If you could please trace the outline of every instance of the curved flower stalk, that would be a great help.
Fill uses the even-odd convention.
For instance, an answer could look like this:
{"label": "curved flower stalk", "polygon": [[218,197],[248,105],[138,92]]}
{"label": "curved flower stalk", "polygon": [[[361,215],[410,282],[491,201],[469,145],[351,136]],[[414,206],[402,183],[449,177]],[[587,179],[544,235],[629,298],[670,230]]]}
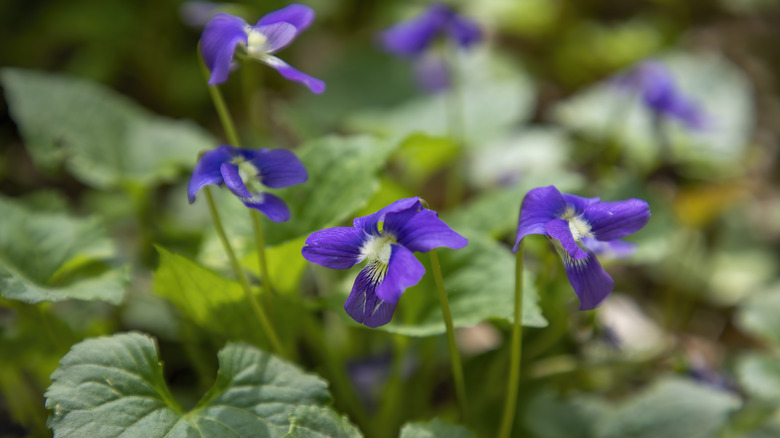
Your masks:
{"label": "curved flower stalk", "polygon": [[632,251],[629,243],[618,240],[641,229],[648,221],[650,217],[649,205],[644,200],[634,199],[612,202],[601,202],[599,198],[585,198],[560,192],[553,185],[529,190],[522,203],[514,251],[517,252],[524,237],[530,234],[540,234],[549,237],[553,242],[561,258],[569,280],[581,302],[580,310],[588,310],[599,306],[611,293],[614,287],[614,280],[604,271],[594,253],[610,252],[619,256],[626,256]]}
{"label": "curved flower stalk", "polygon": [[470,19],[457,14],[449,7],[442,3],[434,3],[418,16],[409,20],[399,23],[380,34],[380,41],[385,50],[393,54],[403,57],[415,58],[416,63],[415,70],[420,85],[426,90],[435,92],[449,88],[451,80],[449,67],[441,57],[432,53],[429,49],[433,44],[437,36],[441,35],[457,47],[465,49],[470,47],[482,40],[482,34],[478,25]]}
{"label": "curved flower stalk", "polygon": [[278,71],[284,78],[305,84],[312,92],[319,94],[325,91],[325,83],[294,68],[273,54],[288,45],[296,36],[310,25],[314,18],[314,11],[309,7],[298,4],[293,4],[263,16],[253,27],[241,18],[225,13],[216,14],[206,25],[200,38],[200,50],[205,63],[211,74],[208,83],[213,86],[223,83],[228,79],[237,49],[243,56],[262,62]]}
{"label": "curved flower stalk", "polygon": [[303,257],[309,261],[333,269],[347,269],[363,261],[367,262],[355,280],[351,293],[345,304],[345,310],[355,321],[373,328],[390,322],[398,301],[406,288],[416,285],[424,275],[425,269],[412,252],[428,252],[439,246],[457,249],[467,246],[467,239],[455,232],[439,219],[436,212],[422,207],[420,197],[399,200],[373,214],[354,219],[352,227],[334,227],[315,232],[308,237],[302,250]]}
{"label": "curved flower stalk", "polygon": [[641,63],[626,74],[620,75],[615,80],[615,84],[628,89],[640,96],[644,105],[656,116],[674,119],[694,130],[706,129],[710,123],[706,114],[696,103],[678,89],[671,73],[662,62],[655,60],[649,60]]}
{"label": "curved flower stalk", "polygon": [[306,182],[308,178],[307,170],[293,152],[282,149],[242,149],[227,145],[221,145],[214,150],[203,153],[195,167],[188,185],[188,198],[190,203],[194,202],[198,192],[207,185],[224,185],[247,206],[263,213],[273,222],[281,222],[289,220],[290,212],[283,200],[272,194],[260,191],[259,184],[272,188],[281,188]]}

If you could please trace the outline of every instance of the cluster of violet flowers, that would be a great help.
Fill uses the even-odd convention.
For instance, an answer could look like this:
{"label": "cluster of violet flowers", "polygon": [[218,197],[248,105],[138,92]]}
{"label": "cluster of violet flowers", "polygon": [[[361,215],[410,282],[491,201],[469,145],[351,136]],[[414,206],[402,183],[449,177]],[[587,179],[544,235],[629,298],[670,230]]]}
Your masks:
{"label": "cluster of violet flowers", "polygon": [[[417,284],[426,271],[414,252],[435,254],[435,248],[461,249],[468,244],[467,239],[451,228],[417,196],[398,200],[370,215],[355,218],[351,227],[333,227],[314,232],[306,240],[301,253],[306,260],[332,269],[347,269],[365,261],[365,267],[358,273],[344,307],[347,314],[358,323],[375,328],[389,323],[405,290]],[[522,201],[513,251],[522,259],[522,242],[530,233],[546,236],[559,255],[568,278],[584,310],[597,308],[614,290],[614,281],[598,262],[598,254],[630,255],[634,245],[620,240],[645,226],[650,218],[649,203],[639,199],[603,202],[598,198],[587,198],[560,192],[554,185],[530,190]],[[222,12],[206,23],[200,42],[200,51],[209,73],[208,84],[214,86],[224,83],[241,60],[253,59],[266,64],[288,79],[305,85],[314,93],[324,93],[326,83],[292,67],[275,55],[311,24],[315,15],[312,9],[304,5],[293,4],[263,16],[254,26],[237,17]],[[189,202],[194,202],[197,194],[209,185],[225,186],[249,208],[261,212],[275,223],[290,220],[290,212],[283,199],[264,191],[263,187],[278,188],[305,183],[308,177],[305,167],[292,151],[281,149],[244,149],[235,144],[224,144],[202,154],[192,174],[188,188]],[[483,34],[476,22],[459,15],[442,3],[434,3],[419,16],[398,24],[380,34],[380,43],[389,52],[425,65],[436,39],[441,36],[456,48],[469,48],[481,41]],[[706,125],[706,116],[692,101],[679,92],[669,72],[660,61],[646,61],[615,80],[619,86],[639,96],[646,107],[658,117],[674,119],[693,129],[700,129]],[[423,82],[435,89],[450,86],[446,69],[439,68],[439,79],[423,78]],[[515,323],[518,334],[523,319],[516,313]],[[506,427],[502,427],[502,435],[507,436]]]}

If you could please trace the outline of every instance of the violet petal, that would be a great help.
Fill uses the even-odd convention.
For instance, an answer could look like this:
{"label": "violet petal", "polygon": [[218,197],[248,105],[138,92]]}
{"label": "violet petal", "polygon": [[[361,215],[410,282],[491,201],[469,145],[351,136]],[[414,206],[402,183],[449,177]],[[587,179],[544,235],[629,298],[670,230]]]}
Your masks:
{"label": "violet petal", "polygon": [[361,261],[361,249],[368,237],[361,229],[352,227],[332,227],[315,232],[308,236],[302,249],[302,256],[309,261],[333,269],[348,269]]}
{"label": "violet petal", "polygon": [[239,173],[239,167],[235,164],[226,162],[221,165],[220,170],[226,186],[233,194],[240,198],[252,198],[253,194],[247,188]]}
{"label": "violet petal", "polygon": [[398,302],[384,302],[377,296],[376,291],[378,284],[374,283],[371,274],[371,268],[367,265],[358,275],[355,281],[351,292],[345,303],[344,307],[347,314],[357,322],[373,328],[386,324],[391,320]]}
{"label": "violet petal", "polygon": [[293,81],[302,83],[308,87],[314,94],[320,94],[324,92],[326,87],[325,83],[321,80],[306,74],[294,68],[279,58],[272,55],[267,55],[262,57],[261,61],[278,71],[285,78]]}
{"label": "violet petal", "polygon": [[439,218],[437,212],[427,209],[410,208],[402,211],[388,213],[384,219],[383,232],[387,234],[392,234],[400,244],[414,252],[427,252],[436,247],[445,247],[455,249],[459,249],[467,246],[468,240],[453,230]]}
{"label": "violet petal", "polygon": [[307,171],[302,163],[294,153],[285,149],[240,149],[239,154],[252,163],[259,171],[260,180],[262,184],[270,188],[281,188],[303,183],[307,181],[308,177]]}
{"label": "violet petal", "polygon": [[223,178],[220,169],[221,165],[232,160],[231,148],[225,145],[222,145],[217,148],[203,153],[199,159],[193,171],[190,179],[188,183],[188,197],[189,203],[193,203],[198,192],[206,185],[219,185],[223,183]]}
{"label": "violet petal", "polygon": [[266,41],[264,43],[262,48],[258,48],[264,53],[272,53],[286,46],[293,41],[297,34],[297,32],[294,26],[288,23],[281,22],[268,25],[257,26],[253,26],[252,30],[261,34],[266,37]]}
{"label": "violet petal", "polygon": [[411,197],[398,200],[374,213],[366,216],[355,218],[352,223],[355,227],[363,229],[367,234],[379,235],[378,224],[384,221],[387,214],[402,211],[413,207],[416,209],[421,209],[422,207],[419,197]]}
{"label": "violet petal", "polygon": [[625,201],[601,202],[587,206],[583,216],[591,227],[591,231],[596,239],[603,241],[610,241],[619,239],[637,231],[646,225],[651,215],[648,203],[639,199],[630,199]]}
{"label": "violet petal", "polygon": [[242,19],[223,12],[214,16],[205,26],[200,39],[200,49],[204,62],[211,73],[208,83],[213,86],[225,82],[228,78],[236,46],[247,43],[246,22]]}
{"label": "violet petal", "polygon": [[283,8],[269,13],[262,17],[257,23],[258,27],[282,22],[291,24],[296,28],[298,33],[307,28],[313,21],[315,17],[315,13],[310,7],[299,4],[291,4]]}
{"label": "violet petal", "polygon": [[517,251],[521,241],[527,234],[534,234],[549,235],[546,226],[547,222],[562,216],[566,209],[566,203],[562,195],[558,189],[553,186],[547,186],[533,189],[527,193],[523,200],[521,207],[519,223],[514,247],[512,251]]}
{"label": "violet petal", "polygon": [[425,272],[423,265],[414,255],[410,250],[401,245],[393,244],[386,274],[376,289],[376,294],[382,301],[396,303],[404,292],[406,288],[416,285],[421,279]]}
{"label": "violet petal", "polygon": [[563,262],[566,273],[571,284],[579,298],[581,303],[580,310],[589,310],[597,307],[610,295],[614,288],[614,281],[606,272],[602,267],[595,256],[591,253],[585,258],[578,260],[573,260],[564,256]]}
{"label": "violet petal", "polygon": [[289,210],[285,202],[280,198],[270,193],[264,192],[259,194],[255,194],[252,198],[246,198],[241,200],[247,207],[255,209],[265,214],[272,222],[283,222],[289,220],[290,216]]}

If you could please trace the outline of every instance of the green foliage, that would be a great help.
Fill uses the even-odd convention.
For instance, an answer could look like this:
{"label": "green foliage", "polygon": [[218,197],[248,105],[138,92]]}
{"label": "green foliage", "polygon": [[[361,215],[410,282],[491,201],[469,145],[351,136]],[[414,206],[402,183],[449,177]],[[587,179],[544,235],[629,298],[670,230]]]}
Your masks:
{"label": "green foliage", "polygon": [[211,136],[190,121],[178,121],[153,115],[126,98],[98,84],[80,79],[29,70],[6,68],[0,74],[7,98],[11,114],[25,139],[26,147],[39,167],[51,170],[64,161],[66,169],[82,182],[97,188],[109,188],[131,183],[146,184],[169,180],[178,175],[180,169],[193,166],[199,151],[214,147],[216,142]]}
{"label": "green foliage", "polygon": [[755,353],[751,353],[740,357],[736,367],[736,373],[742,387],[750,396],[767,403],[772,406],[780,406],[780,356],[774,355]]}
{"label": "green foliage", "polygon": [[657,437],[676,438],[707,438],[716,436],[726,423],[730,414],[741,405],[734,395],[687,381],[671,378],[658,381],[631,400],[613,408],[606,417],[604,425],[599,434],[598,438],[653,438]]}
{"label": "green foliage", "polygon": [[597,429],[605,416],[608,408],[606,403],[593,397],[574,397],[564,398],[556,395],[551,392],[545,391],[535,396],[531,401],[523,417],[524,424],[535,438],[597,438]]}
{"label": "green foliage", "polygon": [[406,424],[401,430],[399,438],[477,438],[472,432],[462,426],[452,424],[437,418],[426,422],[416,422]]}
{"label": "green foliage", "polygon": [[408,178],[418,184],[422,183],[434,173],[455,160],[458,154],[458,147],[451,139],[444,137],[434,137],[421,133],[415,133],[405,138],[395,156]]}
{"label": "green foliage", "polygon": [[0,197],[0,208],[3,212],[3,219],[0,223],[0,297],[31,303],[71,299],[86,300],[98,300],[118,304],[122,299],[127,274],[126,270],[110,269],[105,265],[114,255],[114,248],[99,220],[93,219],[78,219],[59,211],[38,211],[18,204],[4,197]]}
{"label": "green foliage", "polygon": [[[254,347],[240,343],[230,343],[219,352],[219,370],[215,384],[190,412],[185,412],[169,391],[163,378],[163,371],[153,338],[137,333],[129,333],[87,340],[74,346],[62,360],[52,376],[53,383],[46,392],[46,407],[52,411],[50,426],[58,437],[98,436],[103,437],[131,436],[156,437],[201,437],[226,436],[246,437],[325,436],[335,430],[345,431],[342,436],[360,436],[343,419],[332,413],[324,413],[324,405],[329,399],[325,381]],[[307,434],[285,435],[299,428],[307,428]],[[300,419],[313,411],[317,413],[310,418]]]}
{"label": "green foliage", "polygon": [[762,290],[755,293],[742,303],[736,316],[736,322],[746,331],[760,338],[771,342],[775,345],[780,345],[780,319],[776,318],[780,310],[780,285],[776,284],[766,290]]}
{"label": "green foliage", "polygon": [[[458,250],[439,249],[445,285],[455,328],[470,327],[487,320],[497,319],[514,322],[514,270],[515,258],[511,252],[491,239],[485,238],[478,233],[459,231],[470,240],[465,248]],[[419,285],[407,290],[399,305],[404,307],[404,317],[394,318],[390,324],[378,328],[394,333],[417,337],[441,335],[446,332],[437,293],[431,281],[423,281]],[[528,271],[524,273],[524,294],[523,325],[542,328],[548,324],[538,305],[538,294],[533,281],[534,275]],[[430,269],[426,268],[426,277],[432,276]]]}
{"label": "green foliage", "polygon": [[561,400],[548,393],[542,394],[535,399],[525,416],[528,426],[537,438],[653,438],[657,437],[674,438],[709,438],[717,435],[726,424],[730,415],[741,405],[734,395],[677,378],[662,378],[641,392],[626,400],[611,402],[592,396],[580,395]]}
{"label": "green foliage", "polygon": [[[723,57],[714,54],[692,55],[681,53],[671,53],[661,59],[674,75],[680,91],[699,104],[711,123],[709,127],[698,131],[687,129],[675,121],[667,121],[662,125],[663,133],[659,134],[655,129],[649,112],[636,97],[608,82],[595,85],[556,106],[555,118],[564,126],[596,142],[617,144],[630,166],[644,170],[651,169],[664,159],[685,165],[702,176],[711,178],[715,172],[722,178],[727,172],[732,174],[742,169],[733,163],[742,159],[750,140],[754,119],[751,87],[744,74]],[[664,136],[671,143],[671,150],[666,150]]]}
{"label": "green foliage", "polygon": [[[303,257],[301,253],[301,249],[304,245],[306,236],[273,246],[266,248],[265,252],[266,256],[268,273],[274,290],[287,295],[291,295],[297,292],[301,277],[308,263]],[[254,273],[259,278],[261,278],[257,252],[254,252],[244,260],[243,265]]]}
{"label": "green foliage", "polygon": [[348,137],[330,136],[311,141],[302,147],[298,155],[309,173],[309,183],[277,191],[289,204],[292,218],[289,222],[269,225],[268,243],[272,245],[305,235],[325,227],[334,225],[350,217],[351,213],[363,206],[367,200],[379,188],[379,178],[376,173],[384,167],[389,155],[398,146],[393,144],[381,141],[371,136],[358,136]]}
{"label": "green foliage", "polygon": [[179,310],[196,324],[210,331],[232,339],[242,339],[254,342],[258,342],[263,331],[247,302],[243,291],[237,281],[229,280],[185,257],[170,252],[161,247],[157,247],[160,258],[160,264],[154,275],[154,291],[172,302]]}
{"label": "green foliage", "polygon": [[284,435],[284,438],[359,438],[363,435],[350,423],[346,417],[340,416],[331,409],[317,406],[299,406],[293,412],[290,417],[290,428],[288,433]]}
{"label": "green foliage", "polygon": [[459,55],[459,76],[462,80],[461,95],[456,97],[446,92],[418,98],[395,108],[365,111],[351,118],[348,123],[351,128],[361,132],[372,132],[389,137],[395,142],[417,133],[423,133],[433,136],[451,136],[450,127],[452,123],[462,132],[467,144],[477,146],[513,125],[529,117],[535,97],[530,78],[512,62],[484,50],[475,49]]}

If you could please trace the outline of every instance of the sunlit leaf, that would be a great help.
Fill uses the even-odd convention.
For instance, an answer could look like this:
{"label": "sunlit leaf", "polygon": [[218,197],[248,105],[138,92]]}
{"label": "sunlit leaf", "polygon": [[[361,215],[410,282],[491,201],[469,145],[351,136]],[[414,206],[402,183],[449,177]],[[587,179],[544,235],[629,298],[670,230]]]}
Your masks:
{"label": "sunlit leaf", "polygon": [[154,275],[154,291],[169,300],[185,315],[198,325],[226,337],[257,342],[262,335],[263,331],[247,302],[243,291],[238,282],[227,279],[187,258],[170,252],[161,247],[157,247],[160,258],[159,266]]}
{"label": "sunlit leaf", "polygon": [[404,139],[395,156],[404,172],[405,177],[414,180],[419,184],[423,182],[435,172],[450,163],[457,157],[458,147],[451,139],[444,137],[434,137],[419,133],[415,133]]}
{"label": "sunlit leaf", "polygon": [[[142,436],[147,438],[208,437],[224,436],[245,437],[283,437],[289,430],[303,408],[321,405],[329,400],[326,382],[314,375],[305,373],[296,366],[246,344],[231,342],[218,353],[219,370],[215,384],[190,412],[185,412],[171,394],[166,385],[154,340],[145,335],[130,333],[90,339],[74,346],[62,360],[52,376],[53,383],[46,392],[46,406],[53,412],[49,424],[57,437],[97,437]],[[347,425],[336,415],[320,415],[306,422],[312,433],[304,436],[325,436],[335,428],[347,429]]]}
{"label": "sunlit leaf", "polygon": [[98,188],[115,187],[124,183],[145,184],[169,180],[176,176],[180,169],[193,167],[199,151],[216,146],[216,140],[192,122],[170,119],[153,115],[130,100],[99,84],[76,78],[29,70],[6,68],[0,74],[7,98],[11,115],[19,127],[27,147],[38,166],[50,169],[64,161],[66,167],[80,181]]}
{"label": "sunlit leaf", "polygon": [[[301,254],[301,250],[304,245],[305,237],[301,237],[275,246],[266,248],[265,252],[266,256],[268,273],[273,289],[278,292],[290,294],[298,290],[300,279],[308,263]],[[244,260],[243,265],[249,269],[262,281],[257,252],[254,252]]]}
{"label": "sunlit leaf", "polygon": [[452,424],[437,418],[427,422],[420,422],[408,423],[402,427],[399,438],[476,438],[476,435],[463,426]]}
{"label": "sunlit leaf", "polygon": [[0,197],[0,209],[3,213],[3,219],[0,223],[0,297],[32,303],[71,299],[104,301],[117,304],[121,301],[128,274],[124,270],[110,269],[107,264],[114,255],[114,248],[101,223],[95,219],[81,219],[70,216],[63,212],[33,210],[22,206],[6,198]]}
{"label": "sunlit leaf", "polygon": [[290,429],[288,433],[284,435],[284,438],[359,438],[363,435],[350,423],[346,417],[340,416],[331,409],[317,406],[300,406],[291,414],[290,421]]}

